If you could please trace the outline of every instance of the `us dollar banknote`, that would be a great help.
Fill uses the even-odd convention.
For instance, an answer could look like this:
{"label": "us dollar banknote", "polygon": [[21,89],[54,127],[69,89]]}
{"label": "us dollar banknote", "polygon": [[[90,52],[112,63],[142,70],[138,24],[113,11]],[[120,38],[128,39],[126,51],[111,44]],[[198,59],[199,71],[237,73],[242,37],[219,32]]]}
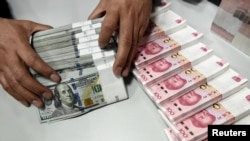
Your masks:
{"label": "us dollar banknote", "polygon": [[[36,53],[41,57],[41,59],[54,69],[60,75],[61,79],[60,83],[56,83],[42,76],[31,68],[30,71],[34,78],[38,80],[43,85],[49,88],[53,94],[53,99],[48,99],[42,98],[44,105],[44,109],[38,109],[39,117],[41,123],[58,121],[79,116],[88,112],[109,104],[123,100],[128,98],[123,80],[116,77],[112,72],[112,66],[114,62],[117,45],[115,37],[113,35],[108,45],[103,49],[98,46],[99,31],[102,20],[97,18],[97,20],[80,22],[48,30],[35,33],[31,39],[31,45]],[[111,88],[113,92],[109,92]]]}
{"label": "us dollar banknote", "polygon": [[80,70],[72,71],[61,73],[62,81],[59,83],[55,83],[42,77],[38,76],[37,80],[48,87],[52,91],[54,95],[54,99],[43,99],[45,105],[44,109],[39,109],[39,115],[41,123],[52,121],[65,119],[70,118],[81,115],[99,107],[107,104],[104,98],[102,90],[102,86],[100,82],[99,75],[95,67],[85,68],[84,70]]}

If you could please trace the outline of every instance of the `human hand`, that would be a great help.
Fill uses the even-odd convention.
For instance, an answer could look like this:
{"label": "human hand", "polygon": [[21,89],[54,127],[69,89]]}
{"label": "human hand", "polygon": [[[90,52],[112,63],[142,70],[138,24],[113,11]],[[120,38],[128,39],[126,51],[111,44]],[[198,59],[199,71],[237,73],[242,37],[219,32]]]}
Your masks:
{"label": "human hand", "polygon": [[115,63],[114,61],[113,70],[114,74],[118,75],[127,76],[130,71],[131,65],[137,52],[137,48],[139,40],[143,36],[148,24],[152,7],[152,0],[101,0],[97,6],[89,16],[89,19],[93,19],[98,18],[105,16],[103,21],[99,38],[99,46],[102,48],[106,46],[111,38],[114,32],[118,30],[118,48]]}
{"label": "human hand", "polygon": [[30,45],[29,39],[34,32],[51,28],[50,26],[39,24],[31,21],[19,20],[12,20],[0,18],[0,70],[0,82],[2,86],[10,95],[23,104],[28,107],[32,104],[39,108],[43,107],[42,97],[49,99],[53,96],[51,91],[46,87],[40,84],[29,72],[29,68],[31,68],[42,75],[56,82],[60,81],[60,76],[37,55]]}

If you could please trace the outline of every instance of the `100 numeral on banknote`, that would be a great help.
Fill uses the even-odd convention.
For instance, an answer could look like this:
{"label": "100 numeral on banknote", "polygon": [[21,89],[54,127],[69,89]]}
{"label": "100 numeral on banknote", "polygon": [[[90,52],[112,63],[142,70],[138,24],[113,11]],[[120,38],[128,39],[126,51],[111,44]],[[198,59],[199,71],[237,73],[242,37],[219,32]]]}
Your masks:
{"label": "100 numeral on banknote", "polygon": [[41,122],[45,122],[48,121],[68,118],[83,114],[91,110],[92,109],[96,109],[97,107],[105,105],[106,103],[103,95],[98,73],[92,73],[92,74],[75,77],[70,78],[66,81],[61,82],[63,83],[49,85],[46,87],[49,87],[53,93],[55,97],[51,100],[44,100],[45,105],[44,109],[39,110],[40,118]]}

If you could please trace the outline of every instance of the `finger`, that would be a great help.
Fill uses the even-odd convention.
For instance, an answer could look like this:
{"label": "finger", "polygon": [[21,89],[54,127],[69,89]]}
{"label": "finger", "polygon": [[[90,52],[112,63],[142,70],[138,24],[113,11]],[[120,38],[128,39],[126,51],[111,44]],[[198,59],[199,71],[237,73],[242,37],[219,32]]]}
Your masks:
{"label": "finger", "polygon": [[101,1],[91,13],[88,18],[88,20],[91,20],[97,18],[103,17],[105,14],[105,10],[102,6],[101,3]]}
{"label": "finger", "polygon": [[[10,65],[7,67],[6,67],[4,71],[8,77],[9,78],[11,78],[11,80],[21,85],[30,91],[34,94],[39,96],[40,97],[42,96],[48,99],[52,98],[52,93],[49,88],[46,87],[41,84],[33,77],[31,75],[26,67],[22,62],[21,60],[16,57],[13,57],[9,59]],[[14,64],[16,65],[13,65]]]}
{"label": "finger", "polygon": [[38,23],[31,21],[27,21],[23,20],[23,22],[26,22],[26,24],[22,24],[22,27],[23,25],[25,29],[30,29],[28,31],[30,32],[27,34],[31,35],[35,33],[34,32],[45,30],[53,28],[52,26]]}
{"label": "finger", "polygon": [[122,75],[124,76],[128,76],[129,73],[131,69],[131,66],[134,60],[134,58],[137,52],[137,49],[139,37],[139,32],[141,27],[138,23],[138,19],[137,21],[138,18],[135,18],[135,20],[133,30],[132,42],[130,52],[129,52],[127,61],[123,71],[122,70]]}
{"label": "finger", "polygon": [[[43,108],[44,106],[44,104],[40,97],[39,97],[36,95],[35,95],[27,89],[23,87],[20,85],[18,85],[15,89],[15,91],[17,94],[21,92],[22,93],[24,98],[25,98],[29,105],[31,104],[37,107],[38,108]],[[23,102],[22,100],[21,102]]]}
{"label": "finger", "polygon": [[[123,76],[127,76],[131,69],[131,66],[134,61],[137,51],[138,43],[139,41],[143,36],[145,32],[147,27],[148,27],[149,18],[146,17],[148,16],[140,16],[140,14],[139,13],[138,17],[134,18],[134,23],[133,34],[133,38],[131,47],[131,51],[130,51],[126,65],[122,73]],[[144,22],[141,22],[142,21]]]}
{"label": "finger", "polygon": [[30,102],[29,104],[28,101],[20,95],[15,92],[13,88],[13,87],[10,86],[7,82],[4,74],[0,72],[0,81],[3,88],[6,92],[7,92],[15,99],[25,106],[28,107],[30,106]]}
{"label": "finger", "polygon": [[[21,70],[23,71],[20,71],[18,75],[15,76],[20,84],[25,88],[31,92],[35,95],[37,95],[39,97],[43,97],[47,99],[51,99],[53,96],[53,94],[49,88],[41,84],[33,77],[29,74],[28,70],[24,69]],[[19,76],[20,75],[22,76]]]}
{"label": "finger", "polygon": [[[24,81],[26,76],[25,74],[24,76],[22,72],[18,72],[21,74],[15,73],[16,69],[15,71],[13,68],[9,70],[7,69],[6,68],[5,73],[4,75],[6,79],[7,77],[6,81],[2,79],[0,80],[3,82],[4,86],[5,89],[16,99],[22,103],[26,106],[30,106],[30,104],[32,104],[39,108],[41,108],[43,107],[43,103],[40,98],[41,97],[37,95],[32,92],[23,85],[21,81]],[[31,88],[32,86],[28,87]],[[18,65],[17,67],[19,67]],[[13,72],[14,70],[14,74]]]}
{"label": "finger", "polygon": [[21,50],[18,50],[18,54],[20,58],[24,61],[26,65],[34,70],[47,78],[51,79],[53,81],[58,82],[60,81],[60,77],[57,72],[53,69],[47,64],[36,54],[34,50],[32,50],[30,45],[26,43],[23,43],[21,48],[25,48]]}
{"label": "finger", "polygon": [[145,35],[145,31],[146,31],[149,23],[149,19],[144,20],[146,19],[142,20],[145,22],[139,27],[141,27],[139,31],[139,40]]}
{"label": "finger", "polygon": [[[40,58],[36,52],[32,50],[30,44],[27,44],[23,43],[23,48],[27,48],[18,52],[20,57],[21,57],[26,64],[33,69],[44,76],[52,80],[53,81],[58,82],[60,81],[60,77],[57,72],[53,69]],[[30,32],[32,33],[30,33],[31,35],[34,31],[43,30],[50,28],[48,25],[39,24],[34,22],[30,22],[31,26],[30,24],[32,30]]]}
{"label": "finger", "polygon": [[133,21],[133,15],[129,15],[122,18],[120,22],[119,35],[119,41],[118,48],[115,61],[114,63],[113,70],[116,75],[121,75],[124,68],[128,59],[128,56],[130,52],[132,44],[133,44],[133,23],[130,21]]}
{"label": "finger", "polygon": [[34,30],[31,31],[32,33],[38,31],[47,30],[53,28],[52,26],[48,25],[41,24],[33,22],[32,23],[32,24],[34,28],[31,28]]}
{"label": "finger", "polygon": [[[38,96],[33,93],[28,89],[24,87],[18,83],[14,81],[11,81],[11,82],[10,86],[13,87],[14,91],[15,94],[19,94],[20,96],[20,93],[22,97],[27,101],[29,105],[31,104],[37,107],[38,108],[43,108],[43,105],[44,107],[42,100],[41,101],[41,97]],[[22,100],[21,102],[23,102]]]}
{"label": "finger", "polygon": [[118,13],[106,13],[106,14],[102,23],[100,35],[99,33],[99,46],[102,48],[104,48],[109,42],[113,34],[116,30],[118,26],[119,18]]}
{"label": "finger", "polygon": [[[23,21],[27,23],[26,24],[22,24],[23,28],[26,29],[26,33],[19,33],[22,34],[26,34],[29,36],[21,36],[24,38],[19,38],[16,40],[16,44],[18,44],[21,49],[17,50],[17,53],[20,58],[26,63],[26,65],[30,67],[39,73],[55,82],[59,82],[60,80],[60,76],[48,65],[44,62],[32,48],[29,43],[27,38],[34,32],[38,30],[41,30],[49,28],[47,25],[38,24],[33,22],[27,21]],[[15,61],[14,64],[16,64]]]}

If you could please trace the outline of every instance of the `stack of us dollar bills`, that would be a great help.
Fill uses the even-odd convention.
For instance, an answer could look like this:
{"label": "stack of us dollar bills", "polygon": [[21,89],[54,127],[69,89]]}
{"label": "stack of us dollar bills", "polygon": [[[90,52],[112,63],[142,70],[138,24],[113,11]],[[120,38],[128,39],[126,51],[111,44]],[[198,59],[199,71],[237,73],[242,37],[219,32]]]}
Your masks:
{"label": "stack of us dollar bills", "polygon": [[41,83],[51,89],[54,95],[53,99],[43,99],[45,104],[44,109],[38,109],[40,121],[42,123],[61,120],[75,117],[104,106],[113,103],[124,100],[128,98],[123,79],[116,77],[113,73],[112,68],[115,57],[116,49],[117,46],[115,38],[111,39],[109,43],[105,49],[101,49],[98,44],[99,35],[102,22],[102,18],[98,19],[90,20],[74,23],[67,25],[35,33],[30,40],[33,48],[44,61],[59,73],[61,77],[61,83],[56,83],[44,77],[32,70],[31,71],[35,78]]}

